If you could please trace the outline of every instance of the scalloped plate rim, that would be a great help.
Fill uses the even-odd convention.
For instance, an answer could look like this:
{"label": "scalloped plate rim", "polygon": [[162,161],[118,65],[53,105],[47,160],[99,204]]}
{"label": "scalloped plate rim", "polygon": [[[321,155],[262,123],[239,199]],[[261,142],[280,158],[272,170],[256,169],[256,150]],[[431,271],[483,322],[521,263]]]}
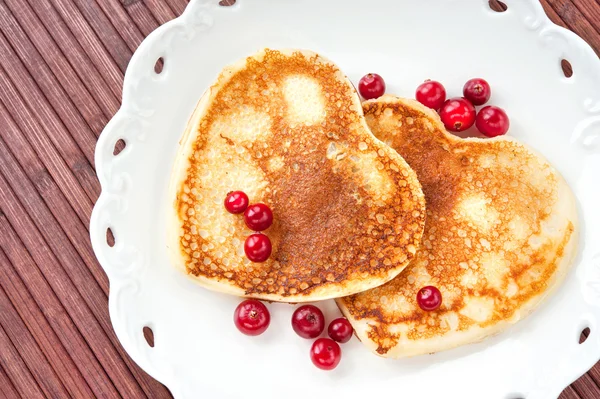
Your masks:
{"label": "scalloped plate rim", "polygon": [[[131,97],[135,78],[132,66],[142,60],[152,48],[153,41],[174,27],[183,25],[186,19],[191,13],[193,4],[200,3],[200,0],[192,0],[182,15],[162,25],[149,34],[141,43],[133,55],[124,77],[122,105],[103,131],[98,140],[95,155],[96,172],[100,180],[102,191],[93,209],[90,224],[90,236],[93,249],[101,265],[110,277],[111,287],[111,294],[109,298],[109,307],[111,319],[118,337],[125,348],[139,365],[153,377],[162,382],[170,388],[175,396],[179,396],[177,380],[174,375],[166,375],[155,368],[150,360],[150,356],[140,356],[139,352],[133,348],[128,335],[115,324],[116,314],[112,285],[120,281],[114,276],[110,276],[109,269],[109,260],[105,257],[103,241],[106,223],[102,221],[102,205],[113,199],[107,187],[109,183],[104,180],[105,165],[102,159],[101,151],[104,149],[111,137],[110,133],[117,122],[126,118],[130,108],[129,102]],[[538,16],[543,14],[543,20],[539,23],[544,29],[557,31],[575,41],[580,50],[585,53],[582,57],[596,58],[594,62],[600,72],[600,60],[598,60],[594,51],[583,39],[571,31],[553,23],[545,13],[541,4],[535,0],[526,0],[535,8]],[[588,364],[584,365],[580,363],[577,371],[573,370],[569,377],[570,383],[586,372],[593,365],[592,358],[600,359],[600,345],[589,349],[594,355],[589,357]],[[551,393],[558,395],[561,391]]]}

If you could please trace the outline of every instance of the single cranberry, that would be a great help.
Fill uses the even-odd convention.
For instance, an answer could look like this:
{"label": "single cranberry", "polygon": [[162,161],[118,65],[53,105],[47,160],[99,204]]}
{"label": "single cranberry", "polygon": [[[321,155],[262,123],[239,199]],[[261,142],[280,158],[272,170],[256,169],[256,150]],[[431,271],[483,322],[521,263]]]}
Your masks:
{"label": "single cranberry", "polygon": [[464,98],[453,98],[444,102],[439,112],[442,121],[448,130],[455,132],[458,132],[466,130],[474,124],[476,116],[476,111],[474,106],[469,101]]}
{"label": "single cranberry", "polygon": [[377,98],[383,95],[385,92],[386,85],[383,79],[380,75],[373,73],[369,73],[361,78],[358,85],[358,89],[360,94],[363,98],[367,100]]}
{"label": "single cranberry", "polygon": [[464,97],[470,101],[474,105],[482,105],[486,103],[489,99],[491,95],[491,90],[490,86],[486,80],[479,78],[475,78],[467,81],[463,88],[463,93]]}
{"label": "single cranberry", "polygon": [[333,340],[337,342],[344,343],[348,342],[351,338],[353,333],[353,328],[351,324],[347,319],[342,317],[334,320],[329,324],[328,330],[328,334]]}
{"label": "single cranberry", "polygon": [[481,133],[488,137],[494,137],[506,134],[510,125],[509,118],[503,109],[495,106],[486,106],[479,111],[476,118],[476,127]]}
{"label": "single cranberry", "polygon": [[235,191],[228,193],[225,199],[224,205],[228,212],[234,214],[238,214],[244,212],[248,206],[249,202],[248,196],[242,191]]}
{"label": "single cranberry", "polygon": [[254,336],[262,334],[268,327],[270,323],[270,314],[266,306],[258,300],[248,299],[240,303],[236,308],[234,314],[234,322],[239,331],[246,335]]}
{"label": "single cranberry", "polygon": [[256,231],[261,231],[265,230],[270,227],[273,221],[273,215],[271,210],[266,204],[260,203],[250,205],[245,211],[244,214],[244,219],[246,224],[249,229]]}
{"label": "single cranberry", "polygon": [[341,359],[341,348],[336,342],[328,338],[318,338],[313,344],[311,348],[310,355],[313,364],[320,369],[325,370],[332,370],[338,365]]}
{"label": "single cranberry", "polygon": [[265,235],[261,233],[254,233],[247,237],[244,246],[244,250],[246,255],[250,261],[259,263],[264,262],[268,259],[271,254],[272,250],[272,245],[270,239]]}
{"label": "single cranberry", "polygon": [[325,327],[325,319],[323,313],[318,307],[311,305],[302,305],[293,312],[291,323],[295,332],[301,337],[309,339],[318,337],[323,331]]}
{"label": "single cranberry", "polygon": [[437,309],[441,306],[442,300],[441,291],[440,293],[439,289],[433,286],[426,286],[419,290],[417,296],[417,300],[419,307],[423,310],[428,311],[432,311]]}
{"label": "single cranberry", "polygon": [[418,86],[415,97],[417,101],[418,101],[427,107],[436,110],[440,109],[446,99],[446,92],[444,87],[440,82],[428,80]]}

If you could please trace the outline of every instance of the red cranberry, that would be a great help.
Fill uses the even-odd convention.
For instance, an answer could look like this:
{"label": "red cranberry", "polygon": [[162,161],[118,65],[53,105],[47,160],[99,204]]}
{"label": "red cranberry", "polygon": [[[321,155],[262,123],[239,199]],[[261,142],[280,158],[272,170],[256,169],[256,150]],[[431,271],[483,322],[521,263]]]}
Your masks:
{"label": "red cranberry", "polygon": [[338,343],[328,338],[318,338],[313,344],[311,348],[310,355],[313,364],[320,369],[325,370],[332,370],[338,365],[341,359],[341,349]]}
{"label": "red cranberry", "polygon": [[242,191],[235,191],[228,193],[225,199],[224,205],[228,212],[234,214],[238,214],[244,212],[248,206],[249,202],[248,196]]}
{"label": "red cranberry", "polygon": [[428,311],[432,311],[438,309],[441,305],[442,301],[442,297],[439,289],[433,286],[426,286],[419,290],[417,296],[417,300],[419,307],[423,310]]}
{"label": "red cranberry", "polygon": [[367,100],[377,98],[383,95],[385,91],[386,86],[384,80],[380,75],[373,73],[369,73],[361,78],[358,85],[358,89],[360,94],[363,98]]}
{"label": "red cranberry", "polygon": [[494,137],[506,134],[510,125],[509,118],[503,109],[495,106],[486,106],[479,111],[476,118],[476,127],[481,133],[488,137]]}
{"label": "red cranberry", "polygon": [[474,105],[482,105],[486,103],[489,99],[491,95],[491,90],[490,86],[486,80],[479,78],[474,78],[466,82],[463,88],[463,93],[464,97],[470,101]]}
{"label": "red cranberry", "polygon": [[295,310],[292,316],[292,326],[295,332],[301,337],[309,339],[318,337],[323,332],[325,325],[325,319],[323,313],[318,307],[311,305],[303,305]]}
{"label": "red cranberry", "polygon": [[448,130],[455,132],[464,131],[473,125],[475,121],[476,113],[475,107],[470,102],[464,98],[453,98],[444,102],[439,113],[442,121]]}
{"label": "red cranberry", "polygon": [[265,235],[261,233],[254,233],[247,237],[244,246],[244,250],[246,255],[250,261],[259,263],[264,262],[268,259],[271,254],[272,250],[272,245],[270,239]]}
{"label": "red cranberry", "polygon": [[246,335],[254,336],[262,334],[268,327],[270,323],[270,314],[266,306],[261,302],[253,299],[249,299],[240,303],[235,310],[234,315],[234,322],[239,331]]}
{"label": "red cranberry", "polygon": [[347,319],[342,317],[334,320],[329,324],[328,330],[328,334],[333,340],[337,342],[344,343],[348,342],[351,338],[353,333],[353,328],[351,324]]}
{"label": "red cranberry", "polygon": [[265,230],[270,227],[273,221],[273,215],[271,209],[266,205],[262,203],[258,203],[250,205],[245,211],[244,214],[244,219],[247,226],[252,230],[257,231],[261,231]]}
{"label": "red cranberry", "polygon": [[423,83],[417,88],[415,98],[421,103],[427,107],[436,110],[440,109],[446,99],[446,92],[444,87],[440,82],[428,80]]}

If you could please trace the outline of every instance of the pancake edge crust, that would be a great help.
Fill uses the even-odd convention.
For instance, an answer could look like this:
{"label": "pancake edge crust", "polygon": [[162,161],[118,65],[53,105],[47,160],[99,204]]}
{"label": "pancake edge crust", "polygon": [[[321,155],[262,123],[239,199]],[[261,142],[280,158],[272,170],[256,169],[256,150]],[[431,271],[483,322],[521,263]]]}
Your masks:
{"label": "pancake edge crust", "polygon": [[[337,298],[373,288],[389,281],[399,274],[408,264],[414,255],[409,255],[406,261],[382,275],[369,277],[368,287],[362,279],[347,280],[324,284],[314,289],[307,294],[300,292],[296,294],[282,295],[275,293],[263,293],[249,292],[238,285],[224,279],[217,280],[200,275],[194,276],[188,271],[180,243],[180,232],[181,222],[176,207],[179,189],[187,176],[190,159],[193,155],[193,144],[199,135],[198,126],[219,91],[235,74],[239,70],[245,67],[248,59],[260,59],[268,51],[277,51],[286,56],[291,56],[297,52],[308,58],[317,56],[319,61],[336,65],[319,54],[307,50],[287,49],[274,50],[264,49],[257,53],[242,59],[224,68],[220,73],[215,83],[203,94],[190,118],[183,135],[180,141],[171,176],[168,191],[167,228],[167,248],[172,265],[178,270],[200,285],[211,290],[232,295],[278,302],[296,303],[317,301]],[[425,211],[425,202],[417,176],[400,155],[393,151],[388,152],[391,158],[409,174],[406,178],[414,193],[419,197],[419,210],[423,215]],[[362,107],[358,96],[355,92],[353,100],[362,119],[361,124],[377,145],[387,150],[387,146],[372,135],[362,115]],[[424,227],[424,217],[420,221],[419,231],[415,234],[420,238],[413,243],[417,250]],[[346,81],[347,85],[351,88],[352,84],[338,68],[338,78]]]}
{"label": "pancake edge crust", "polygon": [[[363,105],[364,109],[372,105],[399,104],[411,108],[424,114],[436,128],[444,133],[449,142],[461,143],[470,142],[510,142],[531,153],[537,160],[549,165],[557,182],[556,187],[557,196],[563,203],[563,207],[566,211],[565,220],[565,230],[558,245],[558,251],[559,255],[554,258],[555,269],[550,278],[545,281],[546,289],[542,292],[531,297],[516,309],[512,317],[496,322],[483,328],[476,324],[471,326],[464,330],[452,331],[424,339],[413,340],[403,335],[394,346],[382,348],[380,344],[369,337],[368,333],[394,324],[383,323],[372,317],[356,318],[345,304],[346,298],[336,298],[336,303],[344,316],[350,320],[355,330],[355,335],[366,347],[378,356],[389,358],[401,358],[434,353],[481,341],[487,338],[501,333],[528,316],[558,289],[572,267],[577,254],[579,238],[578,217],[576,200],[569,186],[561,175],[541,154],[513,138],[505,136],[485,139],[471,138],[460,138],[446,131],[436,112],[411,99],[400,98],[390,95],[384,95],[378,99],[366,101]],[[407,273],[411,267],[410,263],[403,273]],[[427,225],[423,234],[427,235]],[[369,294],[365,292],[357,295]]]}

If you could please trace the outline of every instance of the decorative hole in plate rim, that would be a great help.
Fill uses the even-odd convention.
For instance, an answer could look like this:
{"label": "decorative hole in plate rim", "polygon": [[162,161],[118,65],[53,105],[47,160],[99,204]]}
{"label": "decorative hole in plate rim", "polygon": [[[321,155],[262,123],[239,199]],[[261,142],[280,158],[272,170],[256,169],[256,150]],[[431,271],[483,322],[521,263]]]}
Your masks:
{"label": "decorative hole in plate rim", "polygon": [[220,6],[227,7],[232,6],[232,5],[236,4],[237,0],[220,0],[219,3]]}
{"label": "decorative hole in plate rim", "polygon": [[[234,12],[225,12],[218,0],[191,0],[183,15],[152,32],[134,53],[125,75],[122,107],[103,131],[97,143],[95,166],[103,190],[92,212],[90,231],[92,246],[110,281],[109,306],[112,324],[121,343],[136,363],[168,387],[176,398],[215,397],[258,397],[259,391],[248,393],[246,387],[267,375],[271,383],[260,389],[260,397],[273,397],[284,391],[288,398],[304,398],[304,390],[288,390],[300,379],[315,387],[314,399],[338,395],[361,396],[386,395],[402,386],[402,396],[419,397],[425,385],[431,397],[504,399],[512,393],[526,393],[526,399],[553,398],[600,359],[600,335],[593,332],[600,319],[600,270],[597,244],[600,240],[600,155],[597,130],[600,120],[600,62],[592,49],[576,35],[551,23],[537,0],[502,0],[509,9],[500,16],[491,10],[489,1],[433,0],[424,3],[411,0],[380,0],[366,8],[363,0],[237,1]],[[493,84],[493,103],[505,109],[511,118],[511,135],[542,153],[563,175],[577,196],[581,227],[580,249],[576,263],[561,287],[538,310],[506,332],[483,342],[440,353],[395,361],[374,356],[355,339],[343,345],[343,360],[334,372],[320,372],[311,364],[306,343],[298,340],[288,323],[294,308],[284,304],[271,304],[272,324],[265,334],[254,338],[243,337],[234,327],[231,314],[241,299],[204,290],[170,267],[166,245],[166,192],[178,142],[196,103],[223,67],[264,47],[312,49],[335,61],[355,84],[365,71],[377,72],[385,78],[390,93],[413,98],[416,86],[428,78],[442,81],[449,93],[460,93],[465,81],[477,75]],[[558,60],[567,59],[578,72],[566,83],[562,73],[557,73]],[[143,325],[160,332],[160,343],[151,349],[142,333]],[[333,301],[320,304],[329,320],[339,315]],[[575,343],[584,326],[592,330],[583,346]],[[107,246],[107,228],[117,233],[118,245]],[[523,94],[522,88],[546,94],[535,101]],[[161,56],[168,64],[158,76],[153,67]],[[124,139],[127,149],[114,157],[115,142]],[[465,62],[465,54],[477,54],[478,62]]]}
{"label": "decorative hole in plate rim", "polygon": [[588,327],[587,327],[582,330],[579,340],[579,344],[581,344],[585,343],[591,332],[590,328]]}
{"label": "decorative hole in plate rim", "polygon": [[501,1],[497,0],[489,0],[488,2],[489,6],[493,11],[500,12],[505,12],[508,8],[506,4]]}
{"label": "decorative hole in plate rim", "polygon": [[573,70],[571,65],[569,61],[565,59],[562,59],[561,62],[561,68],[566,78],[569,78],[573,76]]}
{"label": "decorative hole in plate rim", "polygon": [[115,144],[113,152],[113,155],[116,156],[120,154],[125,148],[126,147],[126,143],[123,139],[119,139]]}
{"label": "decorative hole in plate rim", "polygon": [[150,347],[154,348],[154,335],[153,331],[150,327],[146,326],[144,326],[142,330],[142,332],[147,343]]}
{"label": "decorative hole in plate rim", "polygon": [[164,57],[159,57],[156,61],[156,62],[154,66],[154,72],[157,74],[161,74],[164,68],[165,64],[165,62]]}
{"label": "decorative hole in plate rim", "polygon": [[107,228],[106,231],[106,242],[109,247],[114,247],[115,243],[115,239],[111,228]]}

